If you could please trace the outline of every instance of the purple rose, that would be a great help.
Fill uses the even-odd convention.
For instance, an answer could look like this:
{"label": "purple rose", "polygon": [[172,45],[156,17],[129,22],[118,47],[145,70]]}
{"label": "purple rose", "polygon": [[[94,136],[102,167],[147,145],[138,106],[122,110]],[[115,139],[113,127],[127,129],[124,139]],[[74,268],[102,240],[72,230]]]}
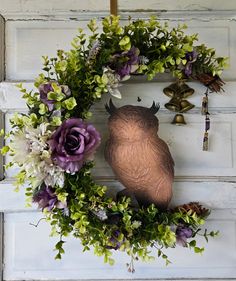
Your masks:
{"label": "purple rose", "polygon": [[33,202],[38,203],[38,207],[43,209],[43,211],[46,207],[48,211],[50,211],[55,207],[59,208],[60,209],[64,209],[66,208],[66,204],[58,200],[57,195],[53,192],[52,188],[47,186],[43,186],[38,192],[34,194],[33,198]]}
{"label": "purple rose", "polygon": [[193,233],[192,229],[188,227],[183,225],[179,225],[176,230],[176,240],[177,244],[182,245],[180,246],[186,247],[187,245],[187,239],[192,237]]}
{"label": "purple rose", "polygon": [[[44,104],[48,106],[48,110],[51,111],[54,109],[54,105],[55,101],[53,100],[49,100],[48,98],[48,94],[49,92],[53,92],[54,90],[52,86],[52,83],[58,83],[55,81],[50,81],[50,82],[43,84],[40,85],[39,88],[40,99]],[[71,94],[71,92],[68,86],[64,85],[59,86],[61,87],[62,93],[63,93],[67,96],[70,96]]]}
{"label": "purple rose", "polygon": [[100,135],[93,125],[85,123],[82,119],[76,118],[70,118],[72,119],[65,120],[62,124],[54,133],[49,141],[49,144],[52,151],[52,158],[54,162],[64,170],[72,174],[80,170],[83,165],[87,159],[91,158],[100,143],[101,139]]}

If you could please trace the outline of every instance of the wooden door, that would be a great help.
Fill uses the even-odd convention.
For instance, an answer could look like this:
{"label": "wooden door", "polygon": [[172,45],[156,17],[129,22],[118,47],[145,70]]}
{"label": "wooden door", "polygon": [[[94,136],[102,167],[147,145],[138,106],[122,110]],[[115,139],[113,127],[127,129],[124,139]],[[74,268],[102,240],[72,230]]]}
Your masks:
{"label": "wooden door", "polygon": [[[160,121],[160,136],[168,143],[176,164],[176,175],[172,205],[193,201],[198,201],[212,209],[212,213],[207,223],[208,229],[220,230],[220,235],[207,243],[200,239],[200,244],[206,248],[203,255],[197,255],[183,248],[171,249],[167,251],[172,264],[166,267],[161,260],[146,264],[136,263],[136,273],[132,275],[128,273],[125,264],[128,260],[124,254],[114,253],[117,261],[114,266],[104,265],[102,260],[91,253],[82,253],[79,241],[69,237],[65,247],[66,253],[61,261],[55,261],[53,249],[56,240],[49,236],[50,228],[46,222],[42,221],[37,228],[33,226],[43,215],[34,207],[25,209],[24,192],[14,193],[13,181],[14,169],[6,172],[5,178],[0,181],[0,229],[3,246],[0,238],[0,267],[4,280],[16,280],[113,279],[179,279],[236,278],[236,72],[236,1],[187,1],[183,0],[175,1],[131,1],[123,0],[119,2],[120,16],[125,20],[129,14],[135,17],[147,17],[154,13],[164,20],[168,20],[172,26],[180,22],[186,22],[191,33],[199,33],[200,41],[214,47],[219,55],[229,56],[230,68],[224,72],[225,94],[211,94],[210,99],[211,126],[210,135],[210,151],[202,152],[202,140],[204,128],[204,117],[200,115],[201,101],[205,88],[197,83],[189,83],[195,90],[195,94],[188,100],[197,106],[186,115],[187,126],[183,127],[176,127],[170,124],[173,115],[164,108],[164,104],[168,99],[161,92],[170,82],[164,77],[152,82],[147,82],[142,79],[131,80],[121,88],[123,99],[115,101],[117,105],[136,104],[139,96],[143,106],[151,105],[153,100],[161,102],[161,109],[158,117]],[[88,21],[93,17],[101,18],[109,14],[108,1],[75,1],[71,0],[59,1],[23,1],[19,0],[9,1],[0,0],[0,40],[0,120],[1,127],[9,128],[9,117],[16,111],[25,111],[26,107],[14,83],[22,81],[27,88],[33,88],[32,81],[41,70],[41,55],[54,55],[57,49],[68,49],[78,27],[86,28]],[[94,175],[98,180],[115,187],[119,187],[119,183],[115,181],[112,172],[104,160],[102,145],[96,157],[97,165]],[[105,139],[107,134],[104,104],[108,97],[104,96],[103,100],[94,108],[95,124]]]}

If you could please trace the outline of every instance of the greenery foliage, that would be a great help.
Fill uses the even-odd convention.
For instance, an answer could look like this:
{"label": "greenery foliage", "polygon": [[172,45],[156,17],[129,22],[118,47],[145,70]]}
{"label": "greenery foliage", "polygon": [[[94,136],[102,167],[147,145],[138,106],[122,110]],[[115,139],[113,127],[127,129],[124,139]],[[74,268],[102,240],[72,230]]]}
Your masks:
{"label": "greenery foliage", "polygon": [[[42,188],[42,184],[33,171],[30,175],[24,164],[16,160],[17,149],[14,145],[16,136],[19,138],[27,132],[32,135],[40,127],[40,142],[44,145],[39,161],[45,161],[51,157],[51,151],[46,142],[65,120],[76,117],[84,120],[91,117],[90,107],[96,102],[100,100],[102,94],[109,93],[119,97],[118,87],[121,80],[128,79],[131,74],[146,74],[149,80],[153,79],[157,74],[165,72],[171,73],[179,79],[186,78],[197,79],[200,74],[207,74],[218,78],[226,64],[226,58],[216,57],[214,49],[210,49],[203,45],[195,45],[197,34],[186,35],[184,31],[187,27],[184,25],[169,29],[167,24],[161,25],[154,17],[146,21],[142,20],[130,21],[126,26],[120,26],[119,17],[109,16],[102,21],[102,33],[99,33],[95,20],[91,20],[87,27],[92,31],[88,37],[81,28],[72,43],[73,50],[67,51],[59,50],[55,58],[43,57],[44,62],[43,71],[34,82],[37,89],[50,83],[50,90],[47,94],[47,101],[43,100],[40,91],[27,91],[20,83],[18,86],[29,108],[29,115],[15,114],[11,121],[13,129],[10,133],[10,145],[2,148],[2,154],[9,153],[13,156],[13,161],[6,166],[10,167],[16,163],[20,166],[20,171],[16,177],[16,188],[26,184],[26,195],[29,203]],[[75,237],[80,239],[85,251],[90,250],[92,246],[95,254],[104,257],[104,261],[113,264],[112,251],[117,250],[124,251],[130,256],[132,261],[128,266],[129,271],[133,271],[133,260],[140,259],[144,261],[148,261],[153,259],[150,249],[155,247],[157,255],[165,260],[166,264],[170,262],[164,252],[166,248],[174,248],[179,241],[184,247],[193,248],[196,253],[201,253],[204,249],[196,246],[195,235],[203,235],[207,241],[209,236],[216,236],[216,232],[204,232],[200,234],[201,228],[210,212],[194,202],[189,207],[180,207],[162,211],[152,204],[147,208],[133,208],[129,198],[124,197],[119,200],[106,196],[107,187],[96,183],[92,177],[90,171],[95,163],[91,161],[86,161],[80,170],[75,173],[64,172],[64,185],[56,184],[52,187],[56,200],[67,207],[62,208],[55,204],[52,209],[42,207],[45,216],[52,228],[52,235],[59,235],[60,239],[56,246],[57,253],[56,258],[60,259],[63,252],[64,238],[71,234]],[[70,89],[70,95],[65,92],[65,85]],[[49,108],[50,101],[53,106],[53,111]],[[30,156],[27,161],[36,161]],[[117,74],[125,70],[125,75]],[[183,231],[191,232],[191,236]],[[45,124],[45,129],[39,126]]]}

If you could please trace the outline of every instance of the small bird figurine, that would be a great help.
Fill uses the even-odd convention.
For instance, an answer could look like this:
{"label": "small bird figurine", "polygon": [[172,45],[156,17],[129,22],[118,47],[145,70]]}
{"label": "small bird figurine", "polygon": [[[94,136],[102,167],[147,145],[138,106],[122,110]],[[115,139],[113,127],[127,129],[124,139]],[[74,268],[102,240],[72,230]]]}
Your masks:
{"label": "small bird figurine", "polygon": [[109,103],[105,106],[107,111],[110,115],[108,122],[109,136],[105,149],[105,158],[111,167],[118,180],[126,187],[126,194],[134,195],[136,199],[141,206],[147,206],[153,203],[160,208],[167,208],[172,196],[172,185],[174,177],[174,163],[167,144],[161,139],[157,135],[159,124],[158,118],[154,115],[158,112],[160,106],[154,102],[150,108],[139,106],[126,105],[116,109],[111,99]]}

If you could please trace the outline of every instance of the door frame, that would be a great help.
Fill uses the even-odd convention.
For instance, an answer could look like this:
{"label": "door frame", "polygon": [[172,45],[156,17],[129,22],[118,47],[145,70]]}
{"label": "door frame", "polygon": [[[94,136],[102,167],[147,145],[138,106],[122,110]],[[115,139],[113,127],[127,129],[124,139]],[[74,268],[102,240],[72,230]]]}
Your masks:
{"label": "door frame", "polygon": [[2,281],[3,279],[3,248],[4,250],[3,241],[3,236],[4,220],[4,214],[2,213],[0,213],[0,280]]}
{"label": "door frame", "polygon": [[[0,14],[0,82],[5,80],[5,76],[5,20]],[[3,239],[4,231],[3,233],[4,225],[4,213],[0,212],[0,281],[4,280],[3,279],[3,247],[4,249],[3,243]],[[1,155],[0,160],[0,180],[4,179],[3,178],[3,158]],[[3,117],[4,116],[2,112],[0,112],[0,128],[4,128],[2,126],[4,125],[2,116]],[[4,144],[3,143],[3,139],[1,137],[0,139],[0,145]]]}
{"label": "door frame", "polygon": [[0,14],[0,82],[4,80],[5,78],[5,63],[4,59],[5,57],[5,20]]}

